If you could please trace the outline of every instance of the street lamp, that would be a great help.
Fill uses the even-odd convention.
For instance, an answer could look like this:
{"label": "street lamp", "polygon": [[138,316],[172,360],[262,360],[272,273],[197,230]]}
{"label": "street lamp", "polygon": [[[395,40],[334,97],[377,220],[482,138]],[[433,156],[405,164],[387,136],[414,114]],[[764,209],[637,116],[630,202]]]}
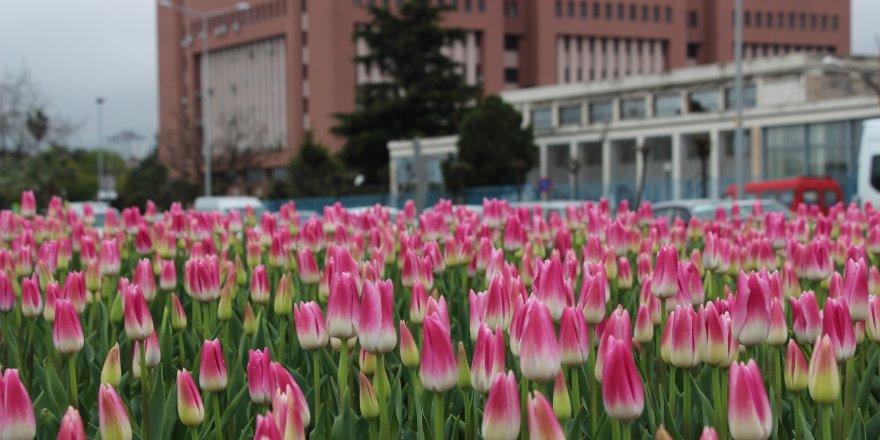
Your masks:
{"label": "street lamp", "polygon": [[102,183],[103,179],[103,170],[104,166],[103,153],[104,144],[103,133],[103,114],[102,109],[104,101],[104,97],[97,97],[95,101],[96,103],[97,117],[96,121],[97,137],[97,190],[96,199],[101,201],[103,194],[103,187]]}
{"label": "street lamp", "polygon": [[856,73],[866,85],[869,88],[877,95],[878,102],[880,100],[880,84],[878,84],[872,76],[874,72],[867,69],[856,67],[844,60],[831,55],[827,55],[822,58],[822,64],[831,67],[851,73]]}
{"label": "street lamp", "polygon": [[202,141],[202,148],[205,166],[204,187],[206,196],[212,196],[212,161],[213,155],[210,135],[211,121],[210,88],[209,37],[208,22],[210,18],[229,13],[246,11],[250,9],[250,2],[239,2],[232,7],[209,11],[203,11],[195,9],[167,0],[158,0],[158,5],[178,12],[187,15],[201,19],[202,56],[203,62],[201,85],[201,93],[203,106],[202,117],[203,132]]}

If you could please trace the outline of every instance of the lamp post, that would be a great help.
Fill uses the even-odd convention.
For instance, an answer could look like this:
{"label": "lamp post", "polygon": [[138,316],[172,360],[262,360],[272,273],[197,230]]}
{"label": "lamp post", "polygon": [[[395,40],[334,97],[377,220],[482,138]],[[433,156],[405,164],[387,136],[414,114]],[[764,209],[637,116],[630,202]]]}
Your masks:
{"label": "lamp post", "polygon": [[103,150],[104,146],[103,129],[103,114],[102,109],[104,101],[104,97],[97,97],[95,101],[97,114],[96,124],[97,134],[97,187],[96,200],[102,200],[103,185],[104,165]]}
{"label": "lamp post", "polygon": [[742,93],[743,83],[742,62],[743,28],[742,20],[743,0],[736,0],[735,7],[735,41],[734,45],[735,59],[735,91],[734,89],[736,114],[734,138],[735,164],[736,197],[741,201],[743,196],[744,176],[744,136],[742,124],[743,112]]}
{"label": "lamp post", "polygon": [[203,129],[202,144],[205,171],[204,178],[204,188],[206,196],[212,196],[212,163],[213,155],[210,130],[212,123],[211,117],[210,88],[209,38],[208,19],[232,12],[246,11],[250,9],[250,2],[240,2],[229,8],[224,8],[212,11],[203,11],[191,8],[181,4],[177,4],[169,0],[159,0],[158,5],[201,20],[202,57],[201,82],[202,112],[202,125]]}

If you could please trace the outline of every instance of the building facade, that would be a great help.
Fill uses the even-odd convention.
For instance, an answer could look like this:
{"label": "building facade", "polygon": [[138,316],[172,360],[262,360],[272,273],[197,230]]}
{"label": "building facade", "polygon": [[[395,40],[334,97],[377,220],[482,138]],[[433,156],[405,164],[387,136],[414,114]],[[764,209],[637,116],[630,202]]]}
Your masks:
{"label": "building facade", "polygon": [[[368,5],[398,7],[402,0],[251,0],[244,9],[238,0],[171,0],[177,5],[211,15],[204,30],[201,18],[157,5],[159,80],[159,156],[164,162],[186,168],[199,167],[205,114],[210,114],[211,143],[258,152],[247,180],[261,181],[284,174],[283,168],[308,130],[333,149],[340,149],[344,141],[330,133],[335,113],[354,110],[356,85],[383,79],[383,73],[374,66],[356,65],[354,58],[370,51],[364,42],[351,39],[355,27],[369,25]],[[442,24],[465,30],[465,40],[447,48],[447,54],[460,63],[467,82],[481,85],[486,94],[524,87],[602,81],[614,78],[662,72],[690,65],[730,61],[733,55],[733,0],[434,0],[451,7]],[[747,59],[792,52],[849,53],[850,3],[824,0],[787,0],[770,4],[756,0],[744,0],[745,55]],[[204,84],[211,95],[209,110],[200,95]]]}
{"label": "building facade", "polygon": [[[532,126],[540,152],[539,166],[531,172],[530,184],[547,177],[553,184],[552,196],[559,198],[609,198],[615,200],[635,198],[640,179],[644,176],[647,199],[656,200],[697,197],[718,197],[735,180],[733,136],[736,122],[733,63],[680,68],[666,73],[642,75],[583,84],[556,85],[503,92],[502,98],[523,113],[524,124]],[[880,62],[875,59],[846,59],[847,70],[829,64],[818,54],[792,54],[779,57],[768,57],[744,62],[743,116],[746,179],[757,180],[810,175],[835,176],[846,188],[854,186],[861,121],[880,116],[880,99],[854,70],[874,72],[872,82],[880,85]],[[411,140],[389,143],[392,193],[410,191],[415,159]],[[454,136],[420,141],[427,177],[432,187],[442,187],[441,162],[456,152]],[[647,147],[647,155],[640,154],[641,147]]]}

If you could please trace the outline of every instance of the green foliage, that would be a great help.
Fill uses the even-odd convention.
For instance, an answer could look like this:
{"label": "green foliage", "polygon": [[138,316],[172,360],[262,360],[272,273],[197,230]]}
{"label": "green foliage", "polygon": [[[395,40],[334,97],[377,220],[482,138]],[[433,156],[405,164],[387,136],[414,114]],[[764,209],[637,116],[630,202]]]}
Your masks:
{"label": "green foliage", "polygon": [[442,166],[445,181],[448,189],[453,192],[459,191],[465,187],[512,184],[525,184],[527,172],[536,165],[538,158],[538,150],[534,142],[534,136],[530,127],[522,128],[522,117],[514,108],[496,96],[490,96],[475,108],[466,114],[460,128],[458,144],[458,158],[448,158]]}
{"label": "green foliage", "polygon": [[[38,203],[45,204],[52,195],[57,195],[71,201],[94,200],[97,189],[97,150],[71,150],[58,146],[53,146],[31,155],[6,155],[0,163],[0,204],[6,206],[19,200],[21,191],[31,189],[35,191]],[[114,176],[118,189],[125,184],[127,168],[125,161],[116,153],[104,151],[104,157],[106,173]]]}
{"label": "green foliage", "polygon": [[311,132],[307,132],[304,140],[299,149],[298,155],[292,159],[288,166],[287,179],[276,181],[273,185],[271,192],[272,197],[282,198],[320,196],[334,196],[346,193],[352,179],[341,161],[329,152],[325,146],[314,140]]}
{"label": "green foliage", "polygon": [[161,164],[154,153],[130,171],[125,185],[120,186],[119,197],[117,201],[118,206],[138,206],[143,208],[148,200],[152,200],[161,210],[169,207],[172,202],[179,201],[185,204],[193,200],[200,194],[201,190],[198,184],[185,180],[169,180],[167,168]]}
{"label": "green foliage", "polygon": [[459,65],[444,55],[440,49],[465,37],[461,29],[445,29],[440,27],[441,15],[448,7],[435,5],[427,0],[411,0],[404,3],[397,14],[385,7],[371,7],[372,21],[369,27],[362,27],[355,31],[355,38],[363,38],[371,49],[369,54],[358,58],[357,62],[381,68],[389,80],[381,83],[358,85],[356,110],[350,113],[336,115],[339,122],[332,132],[347,139],[342,156],[347,165],[365,176],[367,185],[386,185],[388,177],[388,161],[387,142],[419,136],[428,137],[455,133],[464,111],[479,97],[479,88],[467,85],[458,70]]}

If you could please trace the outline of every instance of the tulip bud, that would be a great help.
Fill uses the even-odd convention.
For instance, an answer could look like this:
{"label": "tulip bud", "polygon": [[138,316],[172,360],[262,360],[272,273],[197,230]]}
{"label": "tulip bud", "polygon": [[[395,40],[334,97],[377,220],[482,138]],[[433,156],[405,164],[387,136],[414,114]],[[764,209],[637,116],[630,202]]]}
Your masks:
{"label": "tulip bud", "polygon": [[614,419],[624,421],[631,421],[637,419],[641,414],[644,408],[644,385],[634,362],[630,341],[622,341],[611,336],[605,348],[602,382],[602,393],[603,403],[607,414]]}
{"label": "tulip bud", "polygon": [[19,378],[17,369],[7,369],[0,377],[0,436],[4,439],[33,439],[36,434],[36,425],[32,402],[26,389]]}
{"label": "tulip bud", "polygon": [[670,351],[670,363],[676,367],[685,368],[690,368],[699,364],[700,358],[697,344],[699,332],[699,319],[692,306],[688,304],[687,306],[677,308],[670,314],[666,324],[670,329],[669,349]]}
{"label": "tulip bud", "polygon": [[704,429],[700,437],[700,440],[718,440],[718,435],[716,431],[711,427],[706,426],[708,427],[704,427]]}
{"label": "tulip bud", "polygon": [[274,416],[274,420],[281,434],[281,439],[305,440],[304,426],[305,424],[303,420],[308,420],[311,415],[307,416],[308,410],[307,406],[303,407],[296,392],[291,386],[287,385],[284,392],[280,387],[276,390],[272,400],[272,411]]}
{"label": "tulip bud", "polygon": [[329,339],[323,314],[319,305],[312,301],[305,303],[301,302],[295,306],[293,311],[297,334],[300,344],[305,350],[315,350],[325,347]]}
{"label": "tulip bud", "polygon": [[822,317],[822,334],[829,336],[838,362],[842,362],[852,357],[854,354],[856,346],[856,339],[848,305],[844,299],[840,299],[828,298],[826,302]]}
{"label": "tulip bud", "polygon": [[818,304],[814,293],[810,291],[802,293],[799,297],[790,299],[792,319],[792,329],[798,342],[802,344],[813,344],[820,333],[822,324]]}
{"label": "tulip bud", "polygon": [[254,269],[252,273],[250,288],[250,297],[253,302],[259,304],[264,304],[268,302],[269,298],[269,282],[265,266],[261,265],[257,265]]}
{"label": "tulip bud", "polygon": [[256,427],[253,439],[268,440],[282,440],[282,435],[275,421],[272,411],[268,411],[265,416],[258,414],[256,417]]}
{"label": "tulip bud", "polygon": [[84,336],[78,315],[72,302],[67,299],[61,299],[56,302],[56,314],[53,329],[53,341],[56,348],[63,354],[71,355],[79,352],[84,347]]}
{"label": "tulip bud", "polygon": [[271,363],[270,354],[267,347],[263,350],[250,350],[247,368],[247,375],[249,392],[252,402],[259,404],[266,404],[270,402],[273,393],[275,389],[276,383],[270,369]]}
{"label": "tulip bud", "polygon": [[101,372],[101,384],[108,384],[114,387],[118,387],[121,381],[122,374],[121,369],[120,349],[117,342],[108,352]]}
{"label": "tulip bud", "polygon": [[656,263],[652,273],[652,293],[657,297],[663,299],[673,297],[678,293],[678,253],[674,246],[665,244],[659,249],[657,256]]}
{"label": "tulip bud", "polygon": [[760,370],[753,360],[749,360],[748,364],[738,362],[734,362],[730,368],[728,403],[728,423],[732,437],[736,439],[768,439],[772,433],[773,421],[773,416]]}
{"label": "tulip bud", "polygon": [[219,321],[225,322],[232,318],[233,312],[233,307],[231,294],[225,293],[221,293],[221,295],[217,305],[217,316]]}
{"label": "tulip bud", "polygon": [[348,339],[357,335],[356,324],[360,313],[359,306],[358,290],[355,278],[348,272],[335,274],[328,299],[326,322],[329,336],[341,339]]}
{"label": "tulip bud", "polygon": [[165,291],[173,291],[177,285],[177,276],[176,267],[173,260],[164,260],[162,264],[159,284],[161,289]]}
{"label": "tulip bud", "polygon": [[86,436],[83,422],[78,411],[74,407],[69,406],[62,420],[58,435],[58,440],[86,440]]}
{"label": "tulip bud", "polygon": [[655,439],[658,440],[673,440],[673,438],[665,428],[664,425],[660,425],[657,430],[655,434]]}
{"label": "tulip bud", "polygon": [[770,330],[770,307],[769,284],[767,280],[754,273],[748,276],[741,272],[738,279],[736,301],[731,315],[734,333],[740,343],[746,346],[752,346],[760,344],[766,341]]}
{"label": "tulip bud", "polygon": [[204,419],[204,407],[201,397],[190,373],[186,370],[178,370],[177,375],[177,402],[178,414],[181,421],[185,426],[192,427],[200,425]]}
{"label": "tulip bud", "polygon": [[546,398],[539,392],[532,392],[528,400],[527,407],[528,418],[529,438],[533,439],[556,440],[564,440],[566,437],[557,417],[554,416],[554,412]]}
{"label": "tulip bud", "polygon": [[186,313],[181,303],[179,298],[176,294],[172,294],[172,299],[171,322],[172,328],[177,331],[181,331],[186,329],[187,325],[187,318]]}
{"label": "tulip bud", "polygon": [[780,346],[784,344],[788,338],[788,329],[785,316],[782,308],[782,304],[774,298],[771,302],[770,312],[770,330],[767,339],[767,343],[772,346]]}
{"label": "tulip bud", "polygon": [[427,295],[425,287],[421,284],[417,284],[412,287],[412,291],[409,311],[410,321],[415,324],[421,324],[423,321],[426,313],[427,301]]}
{"label": "tulip bud", "polygon": [[548,306],[538,300],[529,300],[532,304],[525,307],[525,320],[520,342],[519,353],[521,373],[530,380],[538,382],[546,382],[554,379],[560,368],[560,354],[554,326]]}
{"label": "tulip bud", "polygon": [[[553,410],[557,418],[561,421],[566,421],[572,417],[572,404],[565,377],[561,370],[557,375],[555,380],[553,394]],[[577,371],[572,371],[572,374],[577,374]]]}
{"label": "tulip bud", "polygon": [[410,331],[402,319],[399,324],[400,330],[400,353],[401,363],[408,368],[414,368],[419,366],[419,355],[418,348]]}
{"label": "tulip bud", "polygon": [[379,403],[373,385],[363,372],[359,372],[359,377],[360,393],[359,391],[360,401],[361,416],[369,420],[376,418],[379,414]]}
{"label": "tulip bud", "polygon": [[227,383],[227,372],[222,347],[218,338],[213,340],[205,340],[203,343],[200,360],[199,382],[202,389],[207,392],[220,392],[226,389]]}
{"label": "tulip bud", "polygon": [[865,322],[865,327],[867,338],[873,342],[880,342],[880,299],[872,295],[869,297],[868,304],[868,315]]}
{"label": "tulip bud", "polygon": [[357,331],[360,344],[366,350],[376,354],[383,354],[393,350],[397,342],[397,336],[393,324],[394,312],[393,287],[390,280],[376,283],[367,280],[363,286]]}
{"label": "tulip bud", "polygon": [[376,371],[377,365],[377,359],[375,355],[367,351],[360,347],[358,361],[360,370],[364,373],[369,375],[373,375]]}
{"label": "tulip bud", "polygon": [[47,285],[45,292],[46,300],[43,309],[43,316],[46,321],[50,322],[54,322],[55,316],[55,309],[60,290],[57,282],[52,282]]}
{"label": "tulip bud", "polygon": [[639,307],[636,318],[634,333],[634,339],[641,344],[647,344],[653,341],[654,333],[654,327],[647,304],[640,304]]}
{"label": "tulip bud", "polygon": [[483,437],[487,440],[513,440],[517,438],[520,432],[521,412],[519,395],[515,377],[511,371],[506,374],[502,373],[497,374],[492,383],[484,410],[481,430]]}
{"label": "tulip bud", "polygon": [[808,372],[808,366],[803,354],[794,340],[790,340],[788,345],[785,358],[785,365],[784,380],[787,389],[794,392],[800,392],[807,388],[809,379]]}
{"label": "tulip bud", "polygon": [[437,315],[428,315],[423,323],[422,332],[423,345],[421,354],[420,373],[420,378],[426,390],[434,392],[444,392],[453,388],[457,383],[458,375],[456,358],[452,348],[449,331]]}
{"label": "tulip bud", "polygon": [[252,336],[256,333],[258,329],[259,323],[257,319],[254,315],[254,313],[250,303],[246,303],[244,311],[243,326],[244,331],[248,336]]}
{"label": "tulip bud", "polygon": [[828,405],[836,401],[840,394],[840,378],[839,371],[831,339],[828,335],[823,335],[818,340],[812,354],[808,369],[808,387],[811,397],[816,403]]}
{"label": "tulip bud", "polygon": [[584,364],[588,360],[590,348],[589,330],[585,320],[579,310],[572,307],[567,307],[563,311],[560,323],[559,344],[561,359],[562,363],[567,366],[579,366]]}
{"label": "tulip bud", "polygon": [[99,390],[98,402],[99,406],[99,431],[102,439],[107,440],[132,440],[132,432],[129,418],[124,405],[122,401],[114,388],[106,384],[101,384]]}
{"label": "tulip bud", "polygon": [[457,358],[458,377],[457,386],[461,389],[466,389],[471,388],[471,370],[468,364],[467,355],[462,341],[458,345]]}
{"label": "tulip bud", "polygon": [[606,306],[608,295],[606,288],[608,282],[604,274],[600,272],[594,276],[584,271],[583,278],[579,302],[578,306],[583,309],[583,314],[588,324],[596,324],[600,322],[605,318]]}
{"label": "tulip bud", "polygon": [[144,296],[136,286],[132,285],[127,288],[125,294],[124,308],[125,326],[126,333],[129,339],[137,341],[143,340],[153,333],[153,324],[151,315],[146,303]]}
{"label": "tulip bud", "polygon": [[39,282],[34,278],[22,278],[21,289],[22,306],[21,304],[22,315],[26,317],[31,318],[38,316],[43,310],[43,301],[39,289]]}

